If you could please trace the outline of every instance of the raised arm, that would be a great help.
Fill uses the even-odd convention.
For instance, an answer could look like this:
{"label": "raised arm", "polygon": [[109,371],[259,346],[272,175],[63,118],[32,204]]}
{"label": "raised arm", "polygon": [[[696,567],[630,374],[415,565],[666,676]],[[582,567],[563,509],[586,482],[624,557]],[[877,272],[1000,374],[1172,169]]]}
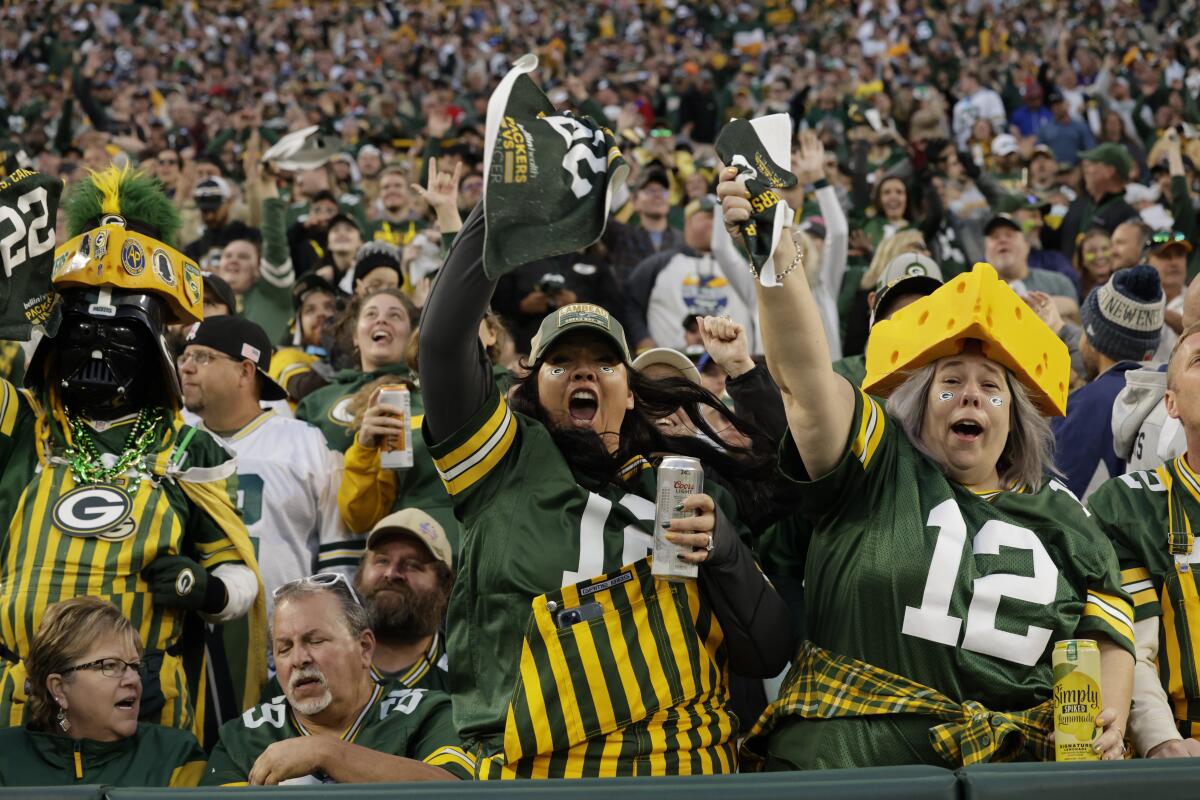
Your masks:
{"label": "raised arm", "polygon": [[[855,407],[853,387],[833,371],[823,327],[815,299],[800,269],[798,274],[788,275],[778,287],[758,287],[760,324],[768,367],[782,393],[790,431],[810,478],[817,478],[831,470],[844,454]],[[743,182],[735,181],[736,169],[726,168],[722,173],[718,194],[721,198],[725,222],[733,236],[737,225],[749,219],[751,210],[748,194]],[[780,275],[792,265],[796,252],[792,236],[784,235],[774,253],[775,271]]]}
{"label": "raised arm", "polygon": [[454,242],[424,308],[419,347],[419,367],[429,432],[439,441],[449,437],[471,418],[485,403],[493,387],[488,361],[478,337],[478,328],[495,288],[495,283],[486,276],[482,263],[485,230],[482,203],[471,212]]}

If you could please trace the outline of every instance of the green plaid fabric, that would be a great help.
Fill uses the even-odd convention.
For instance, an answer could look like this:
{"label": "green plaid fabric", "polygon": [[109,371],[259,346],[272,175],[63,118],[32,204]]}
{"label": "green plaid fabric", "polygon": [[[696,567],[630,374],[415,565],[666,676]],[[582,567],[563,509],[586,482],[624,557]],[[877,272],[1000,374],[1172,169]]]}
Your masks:
{"label": "green plaid fabric", "polygon": [[1052,704],[1049,700],[1029,710],[1014,712],[994,712],[973,699],[958,703],[933,689],[851,657],[839,655],[806,641],[781,691],[780,697],[765,710],[743,745],[743,769],[761,767],[769,733],[780,720],[791,715],[814,719],[893,714],[924,714],[944,722],[929,729],[930,742],[937,753],[955,766],[1016,760],[1027,746],[1043,761],[1053,756],[1049,736],[1053,728]]}

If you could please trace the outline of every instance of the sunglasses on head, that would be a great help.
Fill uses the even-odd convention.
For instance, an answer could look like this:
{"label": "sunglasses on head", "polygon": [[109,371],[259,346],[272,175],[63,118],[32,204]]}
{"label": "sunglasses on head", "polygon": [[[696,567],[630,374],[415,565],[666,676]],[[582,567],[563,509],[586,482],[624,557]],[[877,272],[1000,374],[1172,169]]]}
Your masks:
{"label": "sunglasses on head", "polygon": [[343,588],[356,603],[361,606],[361,601],[356,592],[345,576],[339,573],[327,572],[322,572],[283,583],[274,589],[272,598],[276,599],[288,588],[299,585],[307,585],[318,586],[330,589]]}
{"label": "sunglasses on head", "polygon": [[1183,233],[1178,231],[1158,231],[1151,236],[1150,243],[1153,246],[1160,246],[1173,243],[1187,243],[1187,238]]}

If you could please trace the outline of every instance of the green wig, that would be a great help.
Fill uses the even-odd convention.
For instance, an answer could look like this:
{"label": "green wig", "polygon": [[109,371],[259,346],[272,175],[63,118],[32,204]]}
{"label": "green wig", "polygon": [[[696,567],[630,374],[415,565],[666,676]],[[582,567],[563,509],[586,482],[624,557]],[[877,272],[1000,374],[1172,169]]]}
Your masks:
{"label": "green wig", "polygon": [[133,171],[127,165],[119,169],[111,166],[100,172],[91,171],[88,178],[77,183],[70,191],[64,205],[68,227],[68,235],[73,238],[100,225],[105,215],[120,215],[126,219],[130,228],[154,237],[171,247],[178,247],[177,240],[182,224],[178,210],[164,192],[159,182],[139,171]]}

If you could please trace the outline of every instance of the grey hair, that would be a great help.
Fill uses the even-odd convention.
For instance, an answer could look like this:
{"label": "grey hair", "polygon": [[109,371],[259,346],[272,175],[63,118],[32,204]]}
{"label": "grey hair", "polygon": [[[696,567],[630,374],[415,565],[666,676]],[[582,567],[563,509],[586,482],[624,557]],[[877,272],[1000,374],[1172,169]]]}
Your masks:
{"label": "grey hair", "polygon": [[[997,465],[1002,486],[1013,488],[1024,483],[1033,492],[1039,491],[1047,475],[1056,476],[1060,474],[1054,463],[1055,440],[1048,421],[1034,405],[1026,388],[1005,368],[1006,381],[1012,397],[1009,436]],[[903,383],[892,392],[886,403],[887,414],[898,422],[914,448],[946,470],[946,465],[930,452],[923,442],[921,436],[928,395],[935,376],[937,364],[933,362],[910,372]]]}
{"label": "grey hair", "polygon": [[352,637],[358,639],[362,633],[370,628],[370,620],[367,612],[352,595],[346,584],[340,582],[326,585],[316,584],[302,581],[282,585],[274,598],[276,608],[288,601],[300,598],[328,594],[338,599],[343,623]]}

